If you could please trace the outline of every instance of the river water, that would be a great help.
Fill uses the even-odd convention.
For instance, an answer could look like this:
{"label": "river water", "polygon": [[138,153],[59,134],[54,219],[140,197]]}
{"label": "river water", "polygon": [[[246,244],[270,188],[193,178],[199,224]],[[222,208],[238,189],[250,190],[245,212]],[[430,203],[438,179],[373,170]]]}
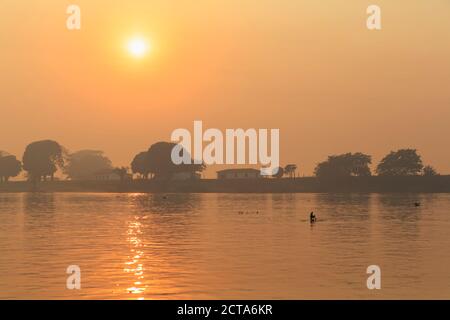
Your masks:
{"label": "river water", "polygon": [[[333,299],[394,299],[399,298],[450,299],[450,194],[109,194],[87,193],[26,193],[0,194],[0,299]],[[369,275],[366,271],[371,264],[381,268],[381,290],[368,290],[366,282]],[[72,265],[79,266],[81,290],[68,290],[66,284],[67,268]],[[311,226],[308,218],[312,210],[319,220]]]}

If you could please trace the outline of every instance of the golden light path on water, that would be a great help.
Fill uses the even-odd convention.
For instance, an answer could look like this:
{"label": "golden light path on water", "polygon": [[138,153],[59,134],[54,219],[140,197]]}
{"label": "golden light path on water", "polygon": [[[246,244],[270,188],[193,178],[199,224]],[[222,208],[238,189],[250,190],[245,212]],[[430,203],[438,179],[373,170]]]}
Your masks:
{"label": "golden light path on water", "polygon": [[128,222],[127,236],[127,240],[131,246],[129,260],[125,264],[124,272],[133,274],[135,276],[135,280],[131,287],[127,288],[127,292],[132,294],[137,295],[139,300],[143,300],[145,296],[139,296],[145,292],[148,286],[143,284],[144,274],[145,271],[143,263],[144,251],[142,250],[143,246],[142,240],[140,238],[142,231],[141,229],[142,225],[139,217],[135,216],[134,221],[132,220]]}

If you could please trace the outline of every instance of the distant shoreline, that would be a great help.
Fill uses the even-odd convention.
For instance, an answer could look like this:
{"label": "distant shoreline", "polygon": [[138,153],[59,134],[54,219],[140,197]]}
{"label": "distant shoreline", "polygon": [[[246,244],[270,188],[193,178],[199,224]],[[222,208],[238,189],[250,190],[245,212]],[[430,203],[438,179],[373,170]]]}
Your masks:
{"label": "distant shoreline", "polygon": [[348,193],[352,192],[377,193],[399,192],[428,193],[450,193],[450,175],[442,175],[438,176],[419,176],[385,177],[376,176],[368,177],[353,177],[337,180],[330,180],[324,181],[313,177],[270,179],[233,179],[227,180],[209,179],[178,181],[150,180],[114,181],[50,181],[38,183],[36,188],[28,181],[9,182],[0,184],[0,193],[29,192],[90,192],[113,193],[127,192],[158,193],[316,193],[339,192]]}

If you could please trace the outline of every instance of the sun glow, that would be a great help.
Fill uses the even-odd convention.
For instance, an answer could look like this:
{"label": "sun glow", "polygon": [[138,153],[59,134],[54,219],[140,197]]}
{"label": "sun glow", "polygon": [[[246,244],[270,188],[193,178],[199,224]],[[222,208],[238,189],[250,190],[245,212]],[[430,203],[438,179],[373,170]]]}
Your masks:
{"label": "sun glow", "polygon": [[149,51],[150,50],[150,46],[148,42],[143,38],[139,37],[137,37],[130,39],[127,43],[127,50],[129,54],[136,58],[141,58],[145,56]]}

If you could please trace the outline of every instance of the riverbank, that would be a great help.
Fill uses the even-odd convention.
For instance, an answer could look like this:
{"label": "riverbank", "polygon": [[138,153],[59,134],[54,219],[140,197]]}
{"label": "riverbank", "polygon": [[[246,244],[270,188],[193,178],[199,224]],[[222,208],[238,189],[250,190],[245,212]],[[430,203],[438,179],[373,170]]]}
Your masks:
{"label": "riverbank", "polygon": [[106,193],[123,192],[142,192],[157,193],[161,192],[182,193],[300,193],[323,192],[375,192],[379,193],[390,192],[412,192],[435,193],[450,193],[450,175],[429,177],[421,176],[395,177],[353,177],[344,179],[323,181],[313,177],[273,179],[247,179],[225,180],[209,179],[180,181],[136,180],[122,182],[118,181],[54,181],[42,182],[34,186],[28,181],[10,182],[0,184],[0,192],[8,193],[21,192],[102,192]]}

